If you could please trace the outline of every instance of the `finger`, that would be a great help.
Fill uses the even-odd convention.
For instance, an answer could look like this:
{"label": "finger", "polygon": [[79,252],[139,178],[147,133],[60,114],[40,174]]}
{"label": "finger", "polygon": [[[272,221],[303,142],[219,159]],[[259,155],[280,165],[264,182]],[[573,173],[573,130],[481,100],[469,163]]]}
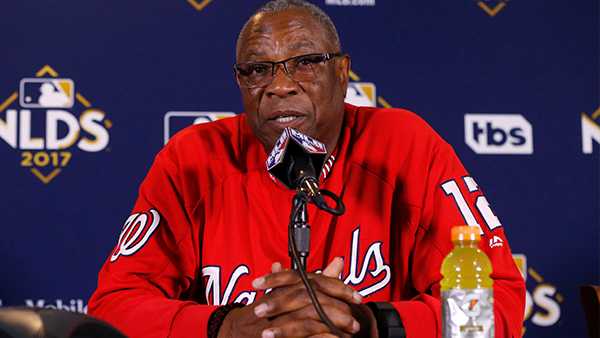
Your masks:
{"label": "finger", "polygon": [[330,263],[323,271],[322,274],[328,277],[337,278],[339,277],[343,269],[343,258],[339,257],[335,257]]}
{"label": "finger", "polygon": [[272,273],[275,273],[283,271],[283,268],[280,262],[274,262],[271,269]]}
{"label": "finger", "polygon": [[277,272],[271,273],[257,278],[252,281],[252,285],[255,289],[260,290],[264,290],[270,288],[275,288],[280,287],[287,286],[299,283],[300,279],[297,275],[297,272],[292,270],[284,270]]}
{"label": "finger", "polygon": [[[333,297],[338,298],[350,303],[360,304],[362,301],[362,296],[349,286],[345,285],[340,279],[325,276],[322,274],[310,274],[309,278],[313,285],[317,285],[318,288],[325,293]],[[285,286],[300,285],[301,281],[296,271],[288,270],[278,272],[265,275],[256,279],[252,283],[253,287],[258,290],[274,289],[283,287]],[[333,267],[331,271],[335,271],[336,267]]]}
{"label": "finger", "polygon": [[328,333],[329,331],[326,325],[318,321],[310,319],[298,321],[289,321],[279,326],[269,328],[262,331],[262,338],[269,338],[292,337],[304,337],[313,335],[320,334]]}
{"label": "finger", "polygon": [[[312,301],[306,290],[301,286],[297,287],[289,287],[282,290],[274,296],[262,300],[262,304],[258,305],[254,310],[257,317],[273,317],[292,312],[302,309],[308,305],[312,305]],[[347,303],[338,299],[331,297],[316,290],[316,295],[319,302],[322,306],[330,306],[335,307],[350,314],[351,310]],[[313,318],[318,319],[318,317]]]}
{"label": "finger", "polygon": [[[354,334],[360,331],[360,323],[352,316],[352,312],[349,306],[340,307],[335,304],[329,305],[321,305],[324,311],[335,327],[349,334]],[[311,319],[321,321],[320,317],[314,307],[312,303],[296,311],[279,316],[272,320],[273,327],[279,326],[288,321],[299,321],[307,319]]]}
{"label": "finger", "polygon": [[[260,290],[264,290],[264,289],[281,287],[296,284],[301,282],[301,280],[298,272],[294,270],[289,270],[273,271],[276,263],[272,264],[272,273],[264,275],[253,280],[252,285],[255,289]],[[322,274],[309,273],[308,276],[310,278],[314,278],[317,276],[321,276]]]}
{"label": "finger", "polygon": [[351,287],[345,284],[340,280],[335,278],[319,276],[311,279],[311,283],[316,286],[318,290],[330,296],[344,301],[348,303],[353,303],[358,304],[362,303],[362,296],[355,290]]}
{"label": "finger", "polygon": [[[317,289],[330,296],[344,301],[350,303],[360,304],[362,301],[362,296],[351,287],[345,284],[340,279],[324,276],[321,274],[309,274],[310,282],[314,289]],[[295,271],[286,270],[281,272],[269,274],[256,279],[252,282],[254,287],[258,289],[266,289],[270,288],[275,290],[287,287],[304,288],[304,287]],[[279,290],[276,294],[281,294]]]}

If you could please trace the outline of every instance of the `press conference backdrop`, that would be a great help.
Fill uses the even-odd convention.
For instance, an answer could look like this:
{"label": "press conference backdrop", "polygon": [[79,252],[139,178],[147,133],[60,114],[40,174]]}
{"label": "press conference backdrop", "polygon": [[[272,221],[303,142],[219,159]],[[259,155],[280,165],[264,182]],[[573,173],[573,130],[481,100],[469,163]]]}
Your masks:
{"label": "press conference backdrop", "polygon": [[[139,185],[156,154],[173,133],[191,124],[210,121],[241,112],[242,108],[232,69],[235,41],[243,22],[262,2],[254,0],[40,1],[3,1],[0,30],[0,200],[2,232],[0,238],[0,303],[4,306],[39,306],[85,312],[100,266],[113,247],[135,199]],[[348,101],[361,105],[404,107],[420,114],[451,144],[482,187],[505,228],[528,289],[524,327],[525,337],[583,337],[587,334],[577,288],[584,284],[600,284],[599,167],[600,138],[599,67],[599,4],[597,0],[561,1],[529,0],[463,1],[314,0],[337,23],[344,49],[353,59]]]}

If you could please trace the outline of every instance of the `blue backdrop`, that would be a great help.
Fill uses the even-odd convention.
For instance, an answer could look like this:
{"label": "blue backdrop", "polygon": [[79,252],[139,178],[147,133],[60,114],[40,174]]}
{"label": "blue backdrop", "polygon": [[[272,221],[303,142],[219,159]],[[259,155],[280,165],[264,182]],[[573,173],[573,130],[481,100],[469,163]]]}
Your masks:
{"label": "blue backdrop", "polygon": [[[24,1],[4,1],[0,29],[0,207],[2,214],[0,304],[56,307],[82,312],[95,285],[97,272],[114,245],[135,198],[138,187],[154,156],[171,134],[189,124],[213,120],[242,110],[233,75],[234,45],[240,27],[262,1],[191,0],[163,1]],[[340,33],[344,50],[352,56],[352,83],[348,99],[356,103],[409,108],[424,117],[451,144],[486,193],[507,232],[529,290],[524,337],[585,337],[585,324],[577,287],[584,284],[599,284],[600,231],[599,166],[600,119],[599,4],[597,0],[568,1],[520,0],[472,1],[313,0],[331,15]]]}

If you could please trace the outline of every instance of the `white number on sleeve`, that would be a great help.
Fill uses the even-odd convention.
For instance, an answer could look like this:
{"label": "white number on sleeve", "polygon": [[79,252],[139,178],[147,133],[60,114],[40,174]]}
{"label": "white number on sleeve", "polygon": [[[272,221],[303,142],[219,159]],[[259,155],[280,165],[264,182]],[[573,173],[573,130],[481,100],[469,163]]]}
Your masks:
{"label": "white number on sleeve", "polygon": [[[455,180],[451,180],[442,184],[441,186],[447,196],[452,196],[467,225],[472,226],[477,226],[480,230],[480,234],[483,234],[481,227],[477,222],[475,217],[468,205]],[[476,198],[475,205],[485,222],[490,231],[501,226],[501,224],[497,216],[493,213],[485,196],[480,196]],[[466,176],[463,179],[470,193],[473,193],[479,190],[478,185],[472,177]]]}

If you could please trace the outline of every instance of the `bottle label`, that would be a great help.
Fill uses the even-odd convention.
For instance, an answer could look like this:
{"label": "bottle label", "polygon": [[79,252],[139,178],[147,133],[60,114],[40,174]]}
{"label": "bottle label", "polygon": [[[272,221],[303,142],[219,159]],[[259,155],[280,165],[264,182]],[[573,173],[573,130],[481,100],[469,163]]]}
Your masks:
{"label": "bottle label", "polygon": [[443,326],[442,328],[443,338],[494,338],[493,289],[453,289],[441,292],[443,301],[442,310]]}

